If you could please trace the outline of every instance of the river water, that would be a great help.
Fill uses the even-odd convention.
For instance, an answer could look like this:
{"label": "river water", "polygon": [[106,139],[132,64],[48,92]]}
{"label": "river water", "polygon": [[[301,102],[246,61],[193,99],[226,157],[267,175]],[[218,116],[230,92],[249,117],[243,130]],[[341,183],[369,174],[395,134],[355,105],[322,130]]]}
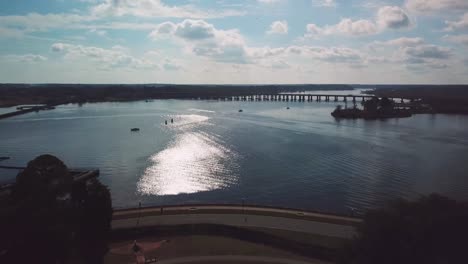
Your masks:
{"label": "river water", "polygon": [[[114,208],[135,207],[141,201],[143,205],[194,203],[242,203],[288,207],[346,214],[353,208],[359,211],[381,205],[390,199],[399,197],[413,199],[422,194],[437,192],[456,199],[468,200],[468,116],[446,115],[416,115],[410,118],[380,121],[348,120],[336,121],[330,114],[337,102],[230,102],[184,100],[155,100],[150,102],[100,103],[79,105],[64,105],[50,111],[43,111],[0,120],[0,156],[11,156],[10,160],[1,162],[1,165],[24,165],[30,160],[43,153],[55,154],[70,167],[100,168],[100,179],[111,188]],[[15,177],[13,172],[1,170],[0,181]],[[141,132],[129,132],[132,127],[139,127]]]}

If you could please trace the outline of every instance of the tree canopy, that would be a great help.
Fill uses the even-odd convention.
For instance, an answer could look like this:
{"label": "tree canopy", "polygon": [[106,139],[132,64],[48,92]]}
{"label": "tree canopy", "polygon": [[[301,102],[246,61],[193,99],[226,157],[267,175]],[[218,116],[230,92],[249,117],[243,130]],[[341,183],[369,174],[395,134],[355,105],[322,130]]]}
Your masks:
{"label": "tree canopy", "polygon": [[358,229],[358,234],[352,243],[345,248],[338,263],[355,264],[364,264],[371,263],[388,264],[423,263],[427,264],[456,263],[465,263],[468,258],[466,250],[466,240],[468,236],[468,204],[459,202],[434,194],[423,197],[416,201],[412,202],[404,200],[398,200],[381,209],[371,210],[365,215],[363,223]]}
{"label": "tree canopy", "polygon": [[12,195],[11,203],[0,211],[0,249],[4,254],[0,255],[0,263],[64,263],[70,259],[77,259],[87,263],[101,263],[104,255],[107,251],[107,242],[112,214],[111,196],[109,190],[95,178],[85,182],[75,183],[65,164],[56,157],[49,155],[42,155],[29,162],[26,168],[18,174]]}

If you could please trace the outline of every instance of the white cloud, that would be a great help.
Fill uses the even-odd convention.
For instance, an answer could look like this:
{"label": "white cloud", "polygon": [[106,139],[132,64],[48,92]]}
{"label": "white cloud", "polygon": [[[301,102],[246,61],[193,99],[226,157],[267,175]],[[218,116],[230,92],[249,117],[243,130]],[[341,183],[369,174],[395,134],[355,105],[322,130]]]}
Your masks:
{"label": "white cloud", "polygon": [[369,57],[370,62],[383,63],[388,63],[396,65],[403,65],[408,69],[414,71],[428,71],[428,69],[443,69],[448,68],[450,64],[452,64],[450,59],[453,57],[453,50],[449,48],[430,44],[428,44],[421,38],[411,38],[404,37],[385,41],[374,41],[369,47],[372,52],[378,52],[379,56]]}
{"label": "white cloud", "polygon": [[457,30],[468,29],[468,13],[466,13],[457,21],[447,21],[445,22],[447,26],[444,30],[447,31],[452,31]]}
{"label": "white cloud", "polygon": [[468,10],[468,1],[464,0],[406,0],[405,7],[412,11],[423,13],[430,13],[438,11],[449,11],[462,12]]}
{"label": "white cloud", "polygon": [[415,46],[420,45],[425,43],[424,39],[418,37],[412,38],[404,37],[403,37],[391,40],[384,42],[389,45],[398,46],[402,47]]}
{"label": "white cloud", "polygon": [[448,59],[453,55],[451,49],[434,45],[428,45],[424,44],[426,45],[422,45],[411,47],[406,47],[401,50],[401,57],[402,61],[406,64],[409,69],[416,70],[424,70],[428,68],[435,69],[443,69],[449,67],[448,63]]}
{"label": "white cloud", "polygon": [[463,44],[468,46],[468,34],[463,34],[465,35],[448,35],[443,37],[443,39],[444,39],[451,42],[456,43]]}
{"label": "white cloud", "polygon": [[308,24],[306,27],[307,32],[305,37],[315,37],[319,35],[337,35],[360,36],[372,35],[377,34],[387,29],[396,29],[407,28],[411,26],[411,22],[409,17],[401,8],[394,6],[383,6],[377,12],[376,21],[362,19],[358,20],[354,20],[347,18],[342,19],[338,24],[321,27],[315,24]]}
{"label": "white cloud", "polygon": [[275,21],[270,25],[270,29],[266,32],[269,34],[287,34],[288,32],[288,25],[287,21],[283,21],[285,20],[281,21]]}
{"label": "white cloud", "polygon": [[315,6],[328,7],[336,7],[337,5],[336,1],[334,0],[312,0],[312,4]]}
{"label": "white cloud", "polygon": [[148,36],[154,40],[162,38],[171,37],[184,41],[184,43],[190,52],[196,55],[213,59],[220,62],[243,63],[247,63],[246,51],[245,49],[246,45],[244,37],[236,29],[224,30],[216,29],[213,25],[201,20],[195,20],[187,19],[179,23],[166,22],[162,23],[154,30]]}
{"label": "white cloud", "polygon": [[159,0],[145,0],[141,1],[129,0],[104,0],[103,2],[97,5],[92,8],[92,14],[99,16],[121,16],[128,15],[140,17],[163,17],[186,18],[212,18],[244,15],[246,13],[236,10],[203,10],[191,5],[170,6]]}
{"label": "white cloud", "polygon": [[4,59],[10,61],[18,62],[31,63],[36,63],[46,61],[48,58],[44,56],[35,54],[26,54],[22,55],[7,55],[3,56]]}
{"label": "white cloud", "polygon": [[89,30],[88,33],[96,34],[97,35],[103,37],[107,37],[107,31],[99,29],[93,28]]}
{"label": "white cloud", "polygon": [[408,16],[404,11],[404,10],[399,7],[395,6],[384,6],[378,10],[377,17],[377,24],[382,28],[398,29],[402,28],[406,28],[410,26],[411,22]]}
{"label": "white cloud", "polygon": [[452,51],[450,48],[442,47],[434,45],[418,45],[420,46],[410,47],[406,47],[404,48],[404,52],[408,57],[418,59],[447,59],[452,56]]}
{"label": "white cloud", "polygon": [[421,45],[425,43],[424,39],[418,37],[412,38],[404,37],[400,37],[402,38],[393,39],[386,41],[375,41],[368,46],[374,51],[380,48],[384,48],[389,46],[398,47],[408,47],[417,46]]}
{"label": "white cloud", "polygon": [[324,27],[320,27],[314,24],[308,24],[306,27],[307,33],[306,37],[310,37],[316,35],[332,35],[339,34],[344,35],[355,36],[370,35],[375,34],[379,31],[377,27],[372,21],[366,20],[358,20],[354,21],[348,18],[346,18],[341,20],[338,24],[334,25],[328,25]]}
{"label": "white cloud", "polygon": [[51,47],[51,51],[64,54],[64,59],[73,61],[80,60],[85,60],[97,63],[101,69],[116,68],[124,68],[145,69],[158,68],[159,66],[151,61],[144,59],[135,58],[127,53],[125,49],[119,46],[115,46],[111,49],[105,49],[97,47],[77,45],[61,43],[54,43]]}
{"label": "white cloud", "polygon": [[315,60],[332,63],[350,63],[355,64],[364,62],[364,55],[360,52],[354,49],[347,48],[343,47],[330,47],[308,46],[287,46],[289,47],[275,48],[249,48],[249,53],[253,58],[260,59],[271,58],[274,60],[280,57],[285,56],[299,56],[302,58],[314,59]]}
{"label": "white cloud", "polygon": [[214,26],[202,20],[185,20],[182,22],[175,26],[175,30],[174,34],[179,37],[186,39],[197,40],[206,39],[215,37],[216,30]]}

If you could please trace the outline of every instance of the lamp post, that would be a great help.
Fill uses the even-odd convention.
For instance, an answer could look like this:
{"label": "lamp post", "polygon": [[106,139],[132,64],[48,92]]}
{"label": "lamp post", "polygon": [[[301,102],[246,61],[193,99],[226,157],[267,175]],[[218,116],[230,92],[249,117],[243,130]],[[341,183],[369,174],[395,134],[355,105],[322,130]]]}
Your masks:
{"label": "lamp post", "polygon": [[245,215],[245,198],[242,198],[242,213],[244,220],[244,222],[247,222],[247,219]]}

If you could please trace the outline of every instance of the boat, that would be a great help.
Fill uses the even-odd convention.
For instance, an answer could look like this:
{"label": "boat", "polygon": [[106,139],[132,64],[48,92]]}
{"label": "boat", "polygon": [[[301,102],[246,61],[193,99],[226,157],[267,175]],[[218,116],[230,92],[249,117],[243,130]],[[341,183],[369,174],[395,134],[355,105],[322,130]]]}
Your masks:
{"label": "boat", "polygon": [[132,127],[131,132],[137,132],[141,130],[138,128],[133,128]]}
{"label": "boat", "polygon": [[289,110],[291,108],[289,107],[285,108]]}
{"label": "boat", "polygon": [[241,110],[240,108],[238,112],[243,112],[242,108]]}

